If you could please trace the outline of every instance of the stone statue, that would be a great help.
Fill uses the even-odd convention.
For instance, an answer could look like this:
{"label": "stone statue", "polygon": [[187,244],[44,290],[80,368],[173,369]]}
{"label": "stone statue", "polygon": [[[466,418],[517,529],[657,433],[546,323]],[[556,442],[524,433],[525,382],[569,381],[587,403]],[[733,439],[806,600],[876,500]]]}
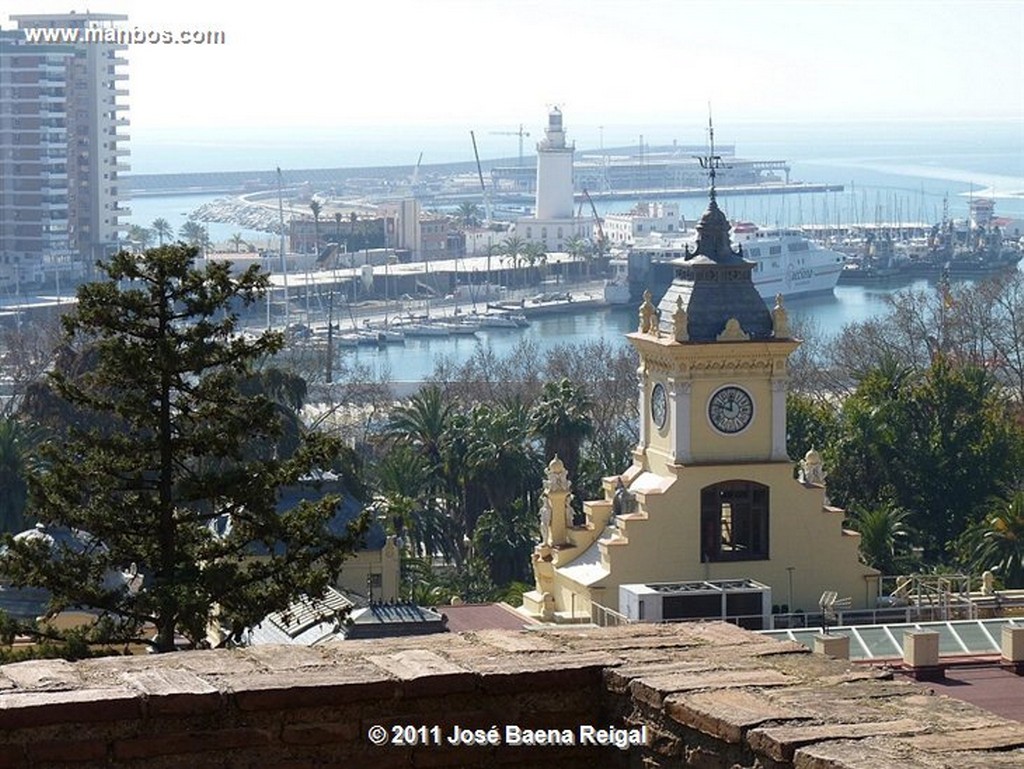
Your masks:
{"label": "stone statue", "polygon": [[619,477],[617,481],[616,488],[612,500],[612,516],[624,515],[633,512],[634,500],[632,495]]}
{"label": "stone statue", "polygon": [[548,465],[546,477],[544,483],[544,488],[546,492],[568,492],[570,488],[567,471],[561,459],[556,454]]}
{"label": "stone statue", "polygon": [[678,296],[676,303],[676,309],[673,314],[673,333],[674,337],[677,342],[685,342],[689,340],[688,329],[688,315],[683,306],[682,296]]}
{"label": "stone statue", "polygon": [[657,317],[657,311],[652,302],[652,295],[650,290],[645,290],[639,312],[639,331],[642,333],[655,333],[658,324]]}
{"label": "stone statue", "polygon": [[772,312],[773,332],[773,336],[778,339],[789,338],[791,334],[788,322],[788,313],[783,304],[783,295],[780,293],[776,295],[776,302]]}
{"label": "stone statue", "polygon": [[801,462],[801,469],[802,479],[804,483],[821,485],[825,485],[825,474],[823,467],[822,459],[819,453],[812,447],[806,454],[804,458]]}
{"label": "stone statue", "polygon": [[543,497],[540,510],[541,534],[541,543],[547,545],[551,545],[551,531],[552,509],[546,493]]}

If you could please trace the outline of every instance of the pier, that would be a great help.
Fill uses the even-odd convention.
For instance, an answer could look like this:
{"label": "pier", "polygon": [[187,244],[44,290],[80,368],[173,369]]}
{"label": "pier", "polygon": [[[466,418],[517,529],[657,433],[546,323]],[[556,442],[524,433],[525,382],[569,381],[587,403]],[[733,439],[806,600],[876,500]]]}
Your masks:
{"label": "pier", "polygon": [[[397,188],[427,203],[481,202],[483,198],[477,178],[475,161],[425,164],[415,169],[407,165],[335,168],[283,169],[280,176],[286,188],[307,184],[316,189],[335,189],[355,194],[371,190],[382,192],[381,183],[386,182],[392,196]],[[581,150],[575,199],[582,202],[584,186],[588,189],[592,198],[606,200],[633,200],[649,198],[653,195],[664,197],[700,197],[707,194],[706,187],[689,178],[695,174],[684,159],[675,158],[660,165],[675,171],[654,174],[655,165],[623,166],[629,173],[619,170],[614,179],[597,180],[586,172],[595,170],[584,159],[594,156]],[[162,174],[132,174],[124,177],[124,185],[132,197],[212,194],[236,195],[276,189],[278,181],[276,169],[259,169],[248,171],[198,172]],[[729,160],[735,164],[735,184],[729,184],[727,177],[719,188],[722,194],[743,195],[842,191],[844,186],[789,181],[789,162],[780,160]],[[531,158],[525,165],[509,168],[513,158],[481,160],[481,169],[492,177],[489,186],[493,202],[532,203],[536,158]],[[635,153],[636,147],[605,148],[604,154],[610,157]],[[656,158],[661,153],[674,152],[678,147],[647,147],[645,158]],[[512,172],[525,178],[511,185],[507,175]],[[785,174],[777,178],[764,174]]]}

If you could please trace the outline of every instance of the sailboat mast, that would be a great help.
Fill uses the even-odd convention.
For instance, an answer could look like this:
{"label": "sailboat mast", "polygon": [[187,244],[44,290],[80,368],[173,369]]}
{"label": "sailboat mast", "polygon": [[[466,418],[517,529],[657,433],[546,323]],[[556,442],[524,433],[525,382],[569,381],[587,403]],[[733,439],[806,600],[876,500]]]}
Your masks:
{"label": "sailboat mast", "polygon": [[289,324],[289,313],[287,268],[287,264],[285,250],[285,234],[283,208],[282,173],[280,167],[277,167],[280,239],[279,244],[280,259],[283,277],[284,299],[284,323],[285,329]]}

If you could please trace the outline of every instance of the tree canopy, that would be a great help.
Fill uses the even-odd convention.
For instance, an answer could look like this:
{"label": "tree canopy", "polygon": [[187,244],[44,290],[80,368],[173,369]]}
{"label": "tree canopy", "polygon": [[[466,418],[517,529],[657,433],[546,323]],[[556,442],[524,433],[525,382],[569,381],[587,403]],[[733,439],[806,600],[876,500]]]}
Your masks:
{"label": "tree canopy", "polygon": [[917,543],[925,549],[926,559],[932,563],[946,559],[953,542],[983,513],[991,497],[1015,485],[1024,448],[1021,431],[1005,398],[1000,398],[994,376],[977,366],[952,363],[940,354],[921,372],[892,359],[865,374],[856,392],[843,403],[833,443],[826,450],[827,465],[832,468],[828,489],[833,501],[850,508],[889,506],[906,510],[906,522],[917,534]]}
{"label": "tree canopy", "polygon": [[29,474],[30,513],[47,535],[7,540],[2,565],[8,583],[47,589],[52,613],[75,606],[97,611],[109,640],[131,641],[155,627],[154,648],[173,651],[178,635],[196,645],[214,616],[235,635],[275,610],[281,610],[301,594],[320,595],[357,544],[366,523],[361,519],[338,533],[327,529],[340,501],[332,496],[279,511],[279,491],[332,466],[340,446],[327,436],[302,431],[287,449],[253,450],[261,445],[278,447],[283,428],[280,405],[296,395],[294,382],[271,382],[254,374],[255,364],[282,347],[281,335],[270,331],[252,339],[239,333],[236,312],[261,298],[269,279],[255,267],[234,279],[226,262],[195,269],[196,248],[175,243],[138,254],[119,253],[99,267],[107,278],[79,288],[77,308],[64,317],[65,347],[87,363],[70,369],[54,368],[45,386],[63,407],[46,425],[51,437],[40,446],[40,468]]}

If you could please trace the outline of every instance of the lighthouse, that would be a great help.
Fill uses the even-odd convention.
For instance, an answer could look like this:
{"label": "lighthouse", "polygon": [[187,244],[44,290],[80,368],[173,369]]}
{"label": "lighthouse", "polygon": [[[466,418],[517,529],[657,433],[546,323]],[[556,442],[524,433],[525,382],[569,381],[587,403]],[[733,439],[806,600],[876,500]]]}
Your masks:
{"label": "lighthouse", "polygon": [[575,145],[567,143],[561,112],[557,106],[549,112],[545,136],[537,145],[536,218],[540,220],[571,219],[573,215],[573,161]]}
{"label": "lighthouse", "polygon": [[553,107],[549,112],[543,139],[537,143],[537,166],[535,211],[533,216],[520,218],[516,221],[515,234],[529,242],[541,244],[549,252],[558,252],[564,250],[564,244],[573,238],[591,239],[594,222],[590,217],[582,218],[574,216],[574,187],[573,164],[575,145],[567,141],[562,112],[558,107]]}

